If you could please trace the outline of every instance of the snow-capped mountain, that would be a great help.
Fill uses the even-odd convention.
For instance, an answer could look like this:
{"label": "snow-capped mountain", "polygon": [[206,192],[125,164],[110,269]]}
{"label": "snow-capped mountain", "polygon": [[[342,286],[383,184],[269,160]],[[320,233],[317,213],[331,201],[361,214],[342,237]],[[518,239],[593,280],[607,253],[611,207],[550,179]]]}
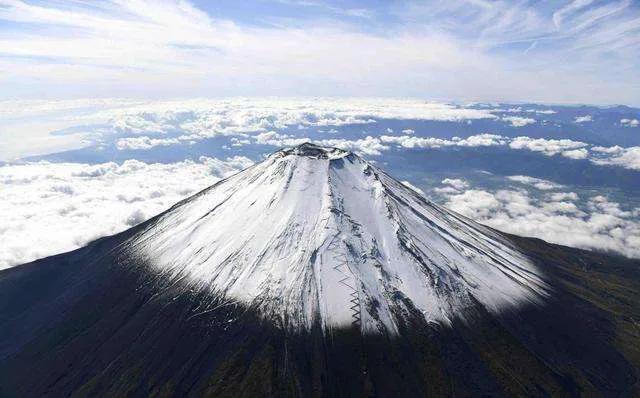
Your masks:
{"label": "snow-capped mountain", "polygon": [[264,161],[225,180],[178,204],[149,224],[124,244],[131,256],[139,256],[157,272],[188,289],[207,290],[258,309],[265,316],[287,326],[311,328],[317,322],[325,328],[359,325],[365,332],[384,331],[397,332],[396,318],[417,310],[429,321],[449,323],[452,317],[464,317],[465,309],[478,302],[494,313],[505,307],[539,302],[548,292],[540,272],[527,257],[497,233],[432,203],[356,155],[342,150],[304,144],[298,147],[277,151]]}
{"label": "snow-capped mountain", "polygon": [[0,396],[381,396],[631,396],[640,394],[637,342],[640,338],[640,261],[564,247],[494,231],[434,204],[353,153],[307,144],[279,151],[255,165],[179,203],[163,213],[127,231],[95,241],[81,249],[0,271]]}

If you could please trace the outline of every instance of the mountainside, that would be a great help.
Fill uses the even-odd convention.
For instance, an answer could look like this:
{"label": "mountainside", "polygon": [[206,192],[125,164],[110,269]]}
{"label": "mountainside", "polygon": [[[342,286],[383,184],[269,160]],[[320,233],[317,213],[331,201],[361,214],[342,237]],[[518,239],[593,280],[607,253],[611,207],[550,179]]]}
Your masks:
{"label": "mountainside", "polygon": [[397,318],[412,310],[421,311],[427,320],[449,323],[453,317],[464,316],[464,308],[479,302],[490,311],[497,312],[504,307],[537,302],[546,294],[547,288],[534,265],[499,234],[431,203],[352,153],[309,145],[277,152],[263,162],[228,179],[178,205],[152,222],[124,245],[129,255],[151,264],[155,270],[187,289],[207,290],[256,308],[267,317],[286,326],[309,328],[317,322],[324,328],[357,324],[366,332],[397,331]]}
{"label": "mountainside", "polygon": [[640,261],[557,246],[534,239],[514,237],[492,230],[436,205],[352,153],[306,144],[274,153],[264,161],[210,187],[133,229],[91,243],[87,247],[0,272],[0,396],[50,395],[109,395],[318,396],[577,395],[585,394],[628,395],[639,394],[640,338]]}

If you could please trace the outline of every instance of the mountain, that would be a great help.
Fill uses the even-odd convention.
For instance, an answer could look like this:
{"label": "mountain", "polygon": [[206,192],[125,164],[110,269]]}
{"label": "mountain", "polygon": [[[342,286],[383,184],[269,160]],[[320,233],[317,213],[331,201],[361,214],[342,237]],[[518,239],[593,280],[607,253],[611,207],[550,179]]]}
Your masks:
{"label": "mountain", "polygon": [[631,395],[639,393],[640,348],[640,261],[553,245],[534,239],[512,236],[485,227],[433,203],[353,153],[306,144],[278,151],[255,165],[183,201],[139,226],[73,251],[0,272],[0,396],[67,395],[155,396],[160,395],[265,396],[466,396]]}
{"label": "mountain", "polygon": [[532,263],[499,234],[433,204],[355,155],[344,151],[305,145],[275,153],[263,162],[228,179],[180,204],[152,222],[133,238],[124,243],[127,255],[150,265],[153,270],[185,289],[210,291],[212,295],[223,296],[254,308],[272,321],[290,329],[311,328],[317,323],[324,330],[358,324],[364,333],[375,332],[395,333],[411,311],[420,311],[428,321],[450,323],[451,318],[460,316],[477,301],[490,311],[497,312],[504,307],[540,301],[548,289]]}

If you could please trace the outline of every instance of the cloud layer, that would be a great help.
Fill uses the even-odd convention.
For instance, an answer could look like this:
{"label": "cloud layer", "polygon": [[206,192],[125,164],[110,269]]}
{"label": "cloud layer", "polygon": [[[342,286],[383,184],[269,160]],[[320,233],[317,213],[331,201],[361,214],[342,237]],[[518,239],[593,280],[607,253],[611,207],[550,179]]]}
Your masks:
{"label": "cloud layer", "polygon": [[[377,125],[382,120],[447,122],[457,124],[462,132],[472,130],[476,121],[490,122],[518,128],[538,122],[538,129],[544,129],[545,117],[555,111],[517,108],[503,109],[492,107],[481,108],[438,102],[428,102],[410,99],[344,98],[234,98],[217,100],[205,99],[162,101],[103,100],[99,101],[0,101],[0,116],[7,119],[0,127],[0,138],[5,144],[0,149],[0,160],[11,160],[14,153],[37,154],[49,147],[51,140],[61,140],[69,145],[66,149],[90,145],[114,145],[117,150],[148,150],[159,147],[193,144],[214,137],[228,137],[231,146],[240,147],[255,144],[278,146],[289,146],[308,141],[354,151],[374,157],[394,147],[432,149],[454,147],[506,147],[516,150],[526,150],[540,153],[546,156],[561,156],[576,160],[589,160],[595,164],[640,170],[640,147],[602,147],[571,139],[533,138],[524,135],[512,138],[489,132],[480,131],[465,138],[441,138],[425,136],[405,127],[399,134],[392,131],[381,132]],[[51,130],[44,130],[44,135],[27,140],[27,133],[33,130],[33,120],[49,120],[45,126],[59,125],[55,135],[50,134]],[[360,126],[366,136],[355,139],[339,138],[337,128]],[[632,127],[632,119],[624,119],[626,126]],[[520,114],[528,117],[504,116],[504,114]],[[13,144],[21,145],[21,149],[12,148]]]}
{"label": "cloud layer", "polygon": [[[445,196],[446,206],[475,220],[500,230],[518,235],[536,237],[555,243],[588,249],[617,252],[632,257],[640,258],[640,208],[624,211],[619,204],[602,195],[594,195],[581,202],[577,193],[564,191],[564,187],[554,182],[526,176],[511,176],[510,180],[525,185],[520,187],[492,190],[469,187],[468,183],[459,180],[453,181],[449,179],[442,181],[443,187],[435,191]],[[525,187],[530,186],[540,191],[538,196]]]}
{"label": "cloud layer", "polygon": [[352,125],[374,126],[379,119],[440,121],[466,123],[476,120],[501,120],[515,128],[537,123],[535,119],[527,117],[497,117],[499,113],[549,114],[549,111],[524,110],[520,108],[508,109],[478,109],[444,103],[394,99],[246,99],[152,102],[141,105],[104,111],[99,117],[106,118],[112,126],[112,132],[134,136],[119,139],[116,144],[118,149],[149,149],[154,147],[196,142],[203,139],[220,136],[235,136],[234,146],[242,146],[254,143],[276,146],[291,146],[308,141],[374,156],[390,149],[393,145],[403,148],[426,148],[507,146],[512,149],[538,152],[548,156],[558,155],[575,160],[588,159],[596,164],[622,167],[640,170],[640,147],[610,147],[609,149],[570,139],[533,138],[526,136],[511,138],[485,132],[462,138],[454,137],[450,139],[419,136],[409,128],[400,135],[383,134],[378,136],[371,135],[355,140],[332,138],[319,139],[281,131],[293,128],[302,129],[311,127],[327,132],[329,127]]}
{"label": "cloud layer", "polygon": [[420,96],[477,100],[497,99],[566,102],[640,103],[638,91],[640,11],[635,3],[628,0],[539,2],[535,1],[435,1],[368,2],[354,1],[360,6],[343,9],[326,0],[281,2],[278,7],[266,7],[262,0],[247,0],[241,14],[236,7],[201,2],[197,5],[184,0],[79,2],[0,0],[0,80],[5,98],[41,97],[120,96],[159,97],[229,95],[301,95]]}
{"label": "cloud layer", "polygon": [[107,163],[93,165],[74,163],[50,163],[44,162],[0,167],[0,212],[3,216],[0,228],[0,269],[80,247],[99,237],[116,233],[139,223],[169,207],[180,200],[251,164],[247,158],[237,157],[223,161],[213,158],[201,157],[198,162],[189,161],[167,164],[149,164],[135,160],[128,160],[121,164]]}

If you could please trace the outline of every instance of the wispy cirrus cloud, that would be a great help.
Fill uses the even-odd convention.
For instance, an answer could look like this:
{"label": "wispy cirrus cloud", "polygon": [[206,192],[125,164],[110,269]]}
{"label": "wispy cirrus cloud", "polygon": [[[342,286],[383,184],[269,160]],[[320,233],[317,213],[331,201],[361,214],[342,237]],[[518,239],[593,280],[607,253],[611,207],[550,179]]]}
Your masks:
{"label": "wispy cirrus cloud", "polygon": [[388,3],[353,2],[349,7],[330,1],[277,1],[278,7],[268,7],[260,0],[241,15],[229,7],[175,0],[153,1],[106,1],[101,3],[13,0],[1,0],[0,9],[0,45],[0,71],[4,97],[142,96],[149,98],[192,95],[205,96],[238,95],[341,95],[422,96],[482,100],[504,99],[561,102],[639,103],[640,9],[631,1],[518,2],[502,1],[408,1]]}

